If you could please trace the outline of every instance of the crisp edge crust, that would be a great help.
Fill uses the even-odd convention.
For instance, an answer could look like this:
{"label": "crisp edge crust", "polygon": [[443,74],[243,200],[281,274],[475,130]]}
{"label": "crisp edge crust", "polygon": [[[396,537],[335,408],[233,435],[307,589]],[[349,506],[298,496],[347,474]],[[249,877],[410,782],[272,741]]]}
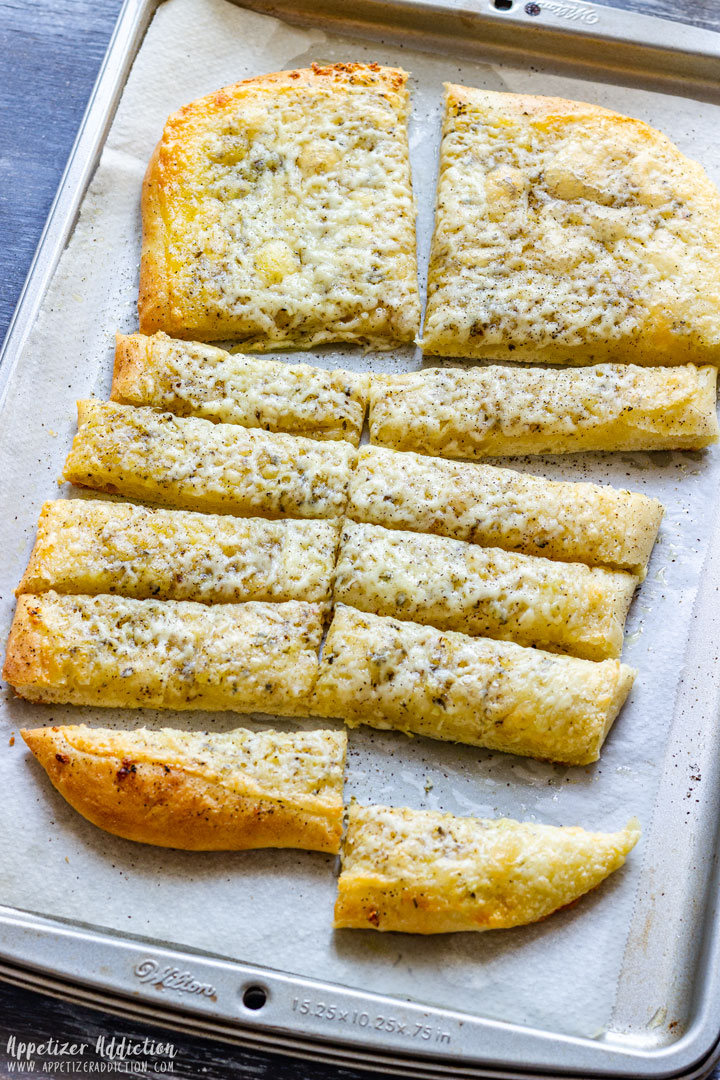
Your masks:
{"label": "crisp edge crust", "polygon": [[184,773],[181,767],[132,762],[132,746],[126,758],[96,755],[74,749],[59,727],[21,730],[23,739],[47,773],[54,787],[76,811],[97,827],[123,838],[152,845],[187,850],[243,850],[265,847],[306,849],[337,854],[342,831],[343,804],[341,792],[333,803],[319,800],[315,813],[294,802],[292,797],[246,796],[231,793],[220,784]]}
{"label": "crisp edge crust", "polygon": [[375,64],[344,63],[322,66],[314,63],[310,68],[283,71],[252,78],[220,89],[188,104],[170,116],[166,122],[161,139],[153,151],[143,180],[141,202],[142,239],[138,301],[139,331],[148,335],[163,330],[178,338],[197,336],[197,329],[185,330],[182,310],[173,307],[167,265],[165,234],[166,229],[161,191],[164,177],[163,152],[173,130],[195,114],[226,105],[238,92],[247,87],[270,90],[282,88],[312,87],[330,82],[340,87],[378,84],[388,92],[397,93],[405,90],[408,74],[403,69],[386,67]]}
{"label": "crisp edge crust", "polygon": [[163,143],[159,142],[152,153],[143,182],[141,200],[142,236],[138,304],[139,329],[148,335],[172,324],[165,238],[165,227],[160,190],[162,174],[161,152]]}
{"label": "crisp edge crust", "polygon": [[5,660],[2,673],[3,679],[10,684],[20,697],[33,700],[33,687],[45,682],[46,674],[43,663],[42,637],[40,628],[36,621],[37,609],[33,609],[33,603],[38,598],[31,594],[23,594],[18,597],[16,611],[12,623],[7,643]]}
{"label": "crisp edge crust", "polygon": [[112,383],[109,401],[121,404],[133,404],[132,397],[128,397],[126,393],[127,388],[136,385],[147,364],[149,353],[148,339],[139,333],[128,335],[117,332],[116,337],[116,343]]}

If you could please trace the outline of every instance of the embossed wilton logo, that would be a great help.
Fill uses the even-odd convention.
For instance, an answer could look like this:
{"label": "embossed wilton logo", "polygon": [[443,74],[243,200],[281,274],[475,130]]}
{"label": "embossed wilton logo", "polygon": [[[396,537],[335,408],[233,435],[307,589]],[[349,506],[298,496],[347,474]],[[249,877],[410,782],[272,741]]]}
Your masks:
{"label": "embossed wilton logo", "polygon": [[137,964],[133,970],[133,974],[143,983],[152,985],[161,990],[166,989],[182,993],[194,994],[207,997],[215,1000],[217,996],[217,991],[212,985],[198,982],[189,972],[168,966],[162,969],[156,961],[148,958]]}
{"label": "embossed wilton logo", "polygon": [[598,16],[597,12],[590,8],[575,5],[544,1],[542,5],[543,10],[549,11],[557,16],[565,18],[571,21],[580,21],[589,24],[594,24],[598,22]]}

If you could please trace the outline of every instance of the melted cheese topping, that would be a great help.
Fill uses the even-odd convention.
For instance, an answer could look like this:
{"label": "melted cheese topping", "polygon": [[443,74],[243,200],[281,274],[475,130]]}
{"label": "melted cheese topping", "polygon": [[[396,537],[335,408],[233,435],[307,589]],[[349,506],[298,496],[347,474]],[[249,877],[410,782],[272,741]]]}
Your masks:
{"label": "melted cheese topping", "polygon": [[322,440],[347,440],[357,447],[363,424],[369,376],[348,371],[328,371],[305,364],[294,364],[226,352],[212,346],[173,340],[161,332],[151,337],[118,335],[112,395],[113,401],[139,406],[154,406],[181,416],[197,416],[214,421],[289,433]]}
{"label": "melted cheese topping", "polygon": [[406,73],[376,65],[340,64],[329,67],[271,75],[226,88],[190,104],[169,118],[147,176],[143,212],[145,230],[140,303],[140,327],[145,333],[160,329],[203,340],[235,338],[247,348],[307,347],[331,340],[385,345],[412,340],[419,324],[413,200],[408,153]]}
{"label": "melted cheese topping", "polygon": [[62,727],[61,732],[67,744],[79,753],[130,760],[134,764],[159,764],[218,784],[235,794],[265,796],[312,796],[312,801],[319,800],[340,804],[342,797],[343,768],[347,739],[346,732],[322,731],[279,732],[272,730],[254,731],[239,729],[224,733],[189,732],[166,728],[153,731],[144,728],[126,731],[78,726]]}
{"label": "melted cheese topping", "polygon": [[30,594],[20,596],[8,646],[5,677],[18,692],[31,700],[96,706],[223,710],[288,714],[307,712],[307,697],[316,679],[322,608],[295,600],[284,604],[205,605],[188,602],[140,600],[109,596],[65,596],[50,592],[38,596]]}
{"label": "melted cheese topping", "polygon": [[473,543],[557,559],[627,569],[643,578],[664,510],[658,501],[642,495],[589,483],[557,482],[487,465],[456,462],[367,446],[359,451],[357,467],[351,477],[347,514],[355,521],[373,523],[391,528],[438,534]]}
{"label": "melted cheese topping", "polygon": [[574,452],[578,451],[701,448],[717,440],[716,392],[717,368],[709,367],[644,368],[633,365],[599,365],[582,369],[563,370],[493,366],[468,369],[432,369],[398,376],[372,377],[370,400],[370,441],[398,449],[455,458]]}
{"label": "melted cheese topping", "polygon": [[78,402],[79,428],[63,473],[65,479],[80,485],[174,507],[240,515],[249,514],[271,517],[334,518],[344,513],[349,472],[356,451],[347,443],[324,443],[288,435],[262,432],[195,418],[178,418],[155,410],[94,401]]}
{"label": "melted cheese topping", "polygon": [[200,601],[207,603],[302,600],[313,602],[329,602],[340,523],[323,521],[245,519],[181,511],[162,510],[95,500],[63,500],[44,504],[39,522],[36,544],[16,594],[48,591],[88,594],[111,593],[132,597]]}
{"label": "melted cheese topping", "polygon": [[351,726],[363,724],[571,764],[587,764],[597,759],[602,743],[634,680],[634,670],[611,659],[597,663],[573,657],[556,655],[511,643],[477,638],[360,612],[339,604],[325,642],[313,704],[316,715],[339,717]]}
{"label": "melted cheese topping", "polygon": [[641,835],[634,821],[619,833],[591,833],[577,827],[559,827],[501,819],[461,818],[445,813],[378,806],[351,806],[344,844],[334,926],[431,933],[464,930],[485,930],[531,923],[574,901],[621,866]]}
{"label": "melted cheese topping", "polygon": [[596,106],[552,98],[519,96],[448,85],[423,347],[431,354],[579,363],[613,360],[649,364],[720,363],[720,196],[699,165],[683,156],[665,136],[647,125]]}
{"label": "melted cheese topping", "polygon": [[562,564],[545,559],[476,546],[444,537],[386,530],[374,525],[346,523],[343,529],[334,590],[335,599],[360,610],[470,634],[514,642],[598,660],[621,655],[624,624],[637,580],[630,575],[573,563]]}

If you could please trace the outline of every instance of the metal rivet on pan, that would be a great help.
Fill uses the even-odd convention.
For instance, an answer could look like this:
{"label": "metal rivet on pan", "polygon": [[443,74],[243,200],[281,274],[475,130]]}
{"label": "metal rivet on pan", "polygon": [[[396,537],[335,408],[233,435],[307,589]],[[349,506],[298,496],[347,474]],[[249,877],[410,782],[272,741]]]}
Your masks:
{"label": "metal rivet on pan", "polygon": [[534,2],[531,2],[526,4],[524,9],[526,14],[532,16],[538,16],[541,12],[541,8],[539,4]]}
{"label": "metal rivet on pan", "polygon": [[251,1010],[256,1011],[262,1008],[266,1004],[268,997],[268,993],[266,989],[259,985],[254,984],[245,988],[242,995],[242,1002],[245,1007]]}

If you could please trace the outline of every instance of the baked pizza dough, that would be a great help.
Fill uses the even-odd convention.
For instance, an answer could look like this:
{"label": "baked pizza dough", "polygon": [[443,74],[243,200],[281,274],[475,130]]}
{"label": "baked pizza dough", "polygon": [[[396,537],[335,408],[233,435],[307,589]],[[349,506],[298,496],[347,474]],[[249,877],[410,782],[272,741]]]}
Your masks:
{"label": "baked pizza dough", "polygon": [[624,625],[638,579],[628,573],[588,567],[579,563],[562,563],[494,548],[485,548],[441,536],[389,530],[380,526],[347,522],[343,527],[334,587],[335,600],[364,611],[469,634],[487,637],[596,660],[621,656]]}
{"label": "baked pizza dough", "polygon": [[193,600],[208,603],[302,600],[326,604],[330,599],[340,525],[338,521],[246,518],[159,509],[94,499],[71,499],[44,503],[40,517],[36,542],[16,594],[48,592],[87,594],[116,594],[140,599]]}
{"label": "baked pizza dough", "polygon": [[170,117],[147,170],[142,197],[143,240],[139,300],[140,330],[146,334],[162,329],[175,336],[200,340],[236,340],[247,349],[306,348],[325,342],[344,341],[382,346],[411,341],[418,328],[420,311],[415,250],[415,217],[408,152],[406,72],[373,64],[340,63],[266,75],[221,89],[180,109]]}
{"label": "baked pizza dough", "polygon": [[561,827],[502,819],[493,820],[459,817],[446,813],[354,804],[349,807],[335,911],[335,927],[411,932],[422,934],[499,929],[533,923],[576,901],[621,866],[641,835],[635,820],[616,833],[589,832],[579,827]]}
{"label": "baked pizza dough", "polygon": [[436,355],[565,363],[704,364],[720,362],[720,195],[699,164],[687,158],[662,134],[646,124],[594,105],[554,98],[507,94],[448,84],[423,342],[424,352]]}
{"label": "baked pizza dough", "polygon": [[60,794],[89,821],[112,834],[147,844],[189,850],[239,850],[264,847],[293,847],[335,853],[339,850],[343,812],[343,771],[347,739],[344,732],[326,731],[291,732],[236,730],[225,733],[187,732],[173,729],[121,731],[79,725],[22,730],[22,736]]}
{"label": "baked pizza dough", "polygon": [[473,543],[553,559],[628,570],[643,579],[663,514],[661,502],[644,495],[585,482],[559,482],[482,464],[457,462],[375,447],[360,447],[356,468],[351,475],[347,513],[351,519],[397,529],[437,534]]}
{"label": "baked pizza dough", "polygon": [[154,336],[118,334],[111,399],[124,404],[158,407],[179,416],[199,416],[213,421],[293,434],[321,440],[346,440],[358,446],[364,420],[369,374],[340,370],[330,371],[305,364],[295,364],[227,352],[210,345],[174,340],[159,331]]}
{"label": "baked pizza dough", "polygon": [[148,408],[88,400],[78,402],[78,431],[64,469],[64,479],[81,486],[180,509],[269,517],[334,518],[344,513],[350,470],[356,452],[352,446],[343,442],[324,443],[300,437],[248,429],[192,417],[180,418]]}
{"label": "baked pizza dough", "polygon": [[61,595],[51,591],[40,595],[21,594],[10,632],[3,675],[19,696],[35,702],[76,704],[97,707],[227,710],[243,713],[260,712],[283,715],[307,714],[309,695],[316,680],[324,607],[303,602],[204,605],[195,602],[143,600],[104,595],[94,597]]}
{"label": "baked pizza dough", "polygon": [[645,368],[635,365],[602,365],[566,370],[501,366],[432,369],[400,375],[372,377],[369,420],[371,442],[394,448],[452,458],[473,458],[611,450],[700,449],[718,440],[716,401],[717,368],[687,365],[670,368]]}
{"label": "baked pizza dough", "polygon": [[480,638],[365,613],[338,603],[324,646],[311,710],[315,715],[340,718],[353,728],[361,724],[574,765],[586,765],[598,759],[603,742],[632,685],[636,671],[615,660],[596,662],[542,651],[512,643]]}

